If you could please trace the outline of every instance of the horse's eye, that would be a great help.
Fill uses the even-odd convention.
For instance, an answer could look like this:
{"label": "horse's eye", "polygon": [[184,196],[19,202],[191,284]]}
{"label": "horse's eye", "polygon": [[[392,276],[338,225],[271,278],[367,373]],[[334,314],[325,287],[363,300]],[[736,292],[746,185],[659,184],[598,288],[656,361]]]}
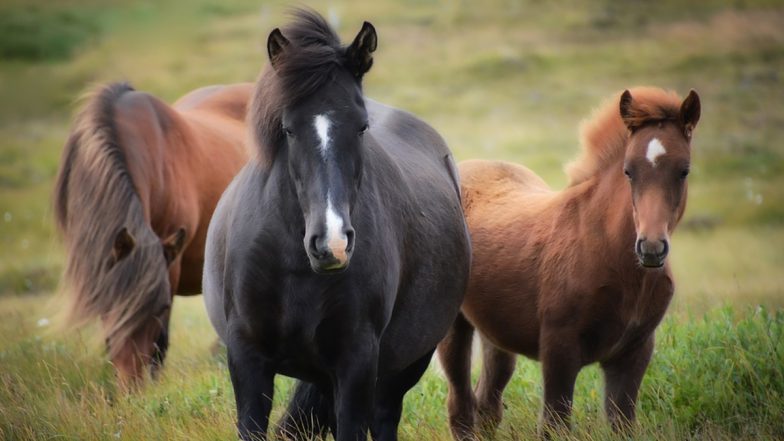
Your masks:
{"label": "horse's eye", "polygon": [[362,127],[359,131],[359,135],[361,135],[365,134],[368,130],[370,125],[366,124],[362,126]]}
{"label": "horse's eye", "polygon": [[680,176],[679,174],[680,179],[684,179],[689,175],[690,171],[689,169],[685,169],[681,171]]}
{"label": "horse's eye", "polygon": [[624,173],[629,180],[633,179],[632,178],[632,174],[629,169],[624,168]]}
{"label": "horse's eye", "polygon": [[287,127],[284,126],[283,129],[284,132],[287,137],[289,137],[293,136],[293,134],[292,130]]}

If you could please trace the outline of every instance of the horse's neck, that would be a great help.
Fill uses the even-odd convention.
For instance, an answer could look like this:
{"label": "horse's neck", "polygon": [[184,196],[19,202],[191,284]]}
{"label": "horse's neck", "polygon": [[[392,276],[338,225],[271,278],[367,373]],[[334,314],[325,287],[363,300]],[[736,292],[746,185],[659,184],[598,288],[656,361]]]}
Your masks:
{"label": "horse's neck", "polygon": [[612,174],[605,171],[603,175],[595,177],[564,191],[566,200],[562,201],[563,206],[576,205],[579,211],[576,243],[583,247],[599,247],[597,254],[598,258],[589,265],[596,288],[608,285],[618,289],[620,306],[626,311],[627,317],[647,317],[651,314],[662,314],[669,302],[669,296],[663,295],[662,288],[671,287],[671,276],[668,269],[652,272],[641,267],[634,252],[636,233],[634,225],[631,195],[631,191],[625,177],[620,173],[621,167],[619,163],[617,173]]}
{"label": "horse's neck", "polygon": [[600,239],[603,249],[602,253],[608,256],[616,256],[617,262],[613,262],[615,266],[622,266],[624,270],[636,271],[638,267],[634,253],[634,243],[636,236],[633,217],[631,193],[628,182],[620,171],[622,167],[618,164],[617,173],[608,169],[594,177],[574,187],[574,192],[567,191],[567,196],[572,202],[576,202],[581,212],[579,219],[595,239]]}
{"label": "horse's neck", "polygon": [[172,115],[165,125],[156,120],[157,127],[137,127],[143,134],[139,137],[128,137],[129,141],[122,143],[125,152],[129,170],[142,202],[146,218],[154,227],[159,226],[163,220],[171,218],[182,202],[180,194],[183,187],[191,184],[182,181],[185,176],[193,176],[189,169],[194,160],[193,156],[202,154],[191,146],[195,145],[188,130],[182,130],[182,122],[178,115]]}

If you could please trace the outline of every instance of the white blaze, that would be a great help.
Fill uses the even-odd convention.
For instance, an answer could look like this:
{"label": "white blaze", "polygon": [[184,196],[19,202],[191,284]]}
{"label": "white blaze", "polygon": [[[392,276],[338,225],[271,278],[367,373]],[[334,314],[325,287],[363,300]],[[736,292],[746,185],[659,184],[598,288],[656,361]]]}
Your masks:
{"label": "white blaze", "polygon": [[[330,194],[328,189],[327,196],[327,204],[325,216],[326,228],[327,244],[333,255],[340,261],[346,261],[346,248],[348,244],[347,238],[343,231],[344,224],[343,220],[333,207]],[[317,134],[321,142],[320,147],[322,157],[326,162],[330,143],[329,130],[331,126],[331,121],[324,115],[317,115],[314,119],[314,126]]]}
{"label": "white blaze", "polygon": [[332,204],[329,192],[327,196],[326,223],[326,229],[327,243],[332,253],[339,261],[346,261],[346,248],[348,244],[347,238],[343,231],[344,224],[342,219],[335,210]]}
{"label": "white blaze", "polygon": [[651,164],[655,167],[657,158],[662,155],[666,154],[666,150],[662,144],[657,138],[653,138],[649,143],[647,148],[646,157]]}
{"label": "white blaze", "polygon": [[322,157],[326,160],[327,153],[330,146],[329,130],[331,125],[331,121],[324,115],[317,115],[314,120],[314,124],[316,132],[321,141],[320,148],[322,155]]}

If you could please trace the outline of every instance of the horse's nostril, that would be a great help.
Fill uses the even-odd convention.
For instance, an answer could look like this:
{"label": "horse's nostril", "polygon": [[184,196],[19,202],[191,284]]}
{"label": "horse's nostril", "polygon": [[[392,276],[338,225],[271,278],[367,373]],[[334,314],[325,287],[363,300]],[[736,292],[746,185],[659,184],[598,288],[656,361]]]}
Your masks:
{"label": "horse's nostril", "polygon": [[646,239],[638,239],[635,245],[635,251],[638,255],[642,255],[643,254],[643,250],[642,247],[645,240]]}
{"label": "horse's nostril", "polygon": [[346,251],[346,252],[350,252],[353,248],[354,242],[354,238],[355,234],[353,229],[350,229],[345,232],[347,240]]}
{"label": "horse's nostril", "polygon": [[660,254],[661,256],[665,256],[668,254],[669,248],[668,241],[664,240],[661,240],[662,246],[662,250]]}
{"label": "horse's nostril", "polygon": [[325,257],[325,252],[318,247],[319,238],[316,234],[310,237],[309,246],[309,250],[312,256],[319,259]]}

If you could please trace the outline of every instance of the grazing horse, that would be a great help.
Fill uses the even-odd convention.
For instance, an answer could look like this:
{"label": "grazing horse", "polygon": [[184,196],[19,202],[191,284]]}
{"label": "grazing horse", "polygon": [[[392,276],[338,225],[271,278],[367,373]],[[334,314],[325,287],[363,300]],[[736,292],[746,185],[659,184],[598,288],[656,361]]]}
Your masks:
{"label": "grazing horse", "polygon": [[470,263],[470,243],[460,203],[456,166],[443,139],[429,126],[410,114],[364,98],[360,81],[372,64],[378,36],[367,21],[351,44],[345,47],[324,19],[311,10],[296,10],[294,22],[282,32],[277,28],[268,36],[269,67],[261,74],[248,116],[258,153],[232,182],[220,200],[208,232],[204,280],[204,297],[211,322],[227,347],[229,369],[236,399],[239,435],[244,439],[265,439],[272,404],[274,375],[281,374],[301,379],[277,432],[283,436],[310,437],[331,430],[338,441],[366,440],[368,428],[375,440],[396,440],[404,394],[421,378],[436,347],[457,315],[465,291]]}
{"label": "grazing horse", "polygon": [[252,91],[252,84],[207,87],[191,92],[171,106],[148,94],[134,91],[128,84],[115,83],[98,88],[88,99],[85,107],[76,120],[64,149],[54,192],[55,219],[66,244],[67,264],[65,275],[71,324],[83,324],[94,318],[100,318],[109,354],[123,386],[141,385],[147,365],[156,375],[163,362],[168,345],[168,328],[173,294],[200,294],[205,239],[209,220],[222,191],[247,160],[245,113]]}
{"label": "grazing horse", "polygon": [[[638,88],[624,93],[601,108],[583,127],[583,156],[569,167],[570,184],[564,191],[554,192],[531,170],[515,164],[490,161],[468,161],[460,164],[464,210],[473,242],[471,277],[460,315],[438,350],[449,384],[448,412],[455,439],[473,439],[475,425],[492,432],[502,418],[502,393],[514,371],[516,353],[541,361],[544,381],[543,431],[546,436],[553,427],[568,425],[575,380],[582,367],[599,361],[605,377],[605,409],[613,427],[619,430],[634,419],[637,393],[654,347],[654,331],[664,315],[673,294],[673,279],[667,260],[670,236],[683,214],[686,203],[691,134],[700,117],[699,97],[693,90],[683,102],[673,93],[653,88]],[[471,344],[474,328],[482,337],[483,369],[474,393],[470,382]]]}

